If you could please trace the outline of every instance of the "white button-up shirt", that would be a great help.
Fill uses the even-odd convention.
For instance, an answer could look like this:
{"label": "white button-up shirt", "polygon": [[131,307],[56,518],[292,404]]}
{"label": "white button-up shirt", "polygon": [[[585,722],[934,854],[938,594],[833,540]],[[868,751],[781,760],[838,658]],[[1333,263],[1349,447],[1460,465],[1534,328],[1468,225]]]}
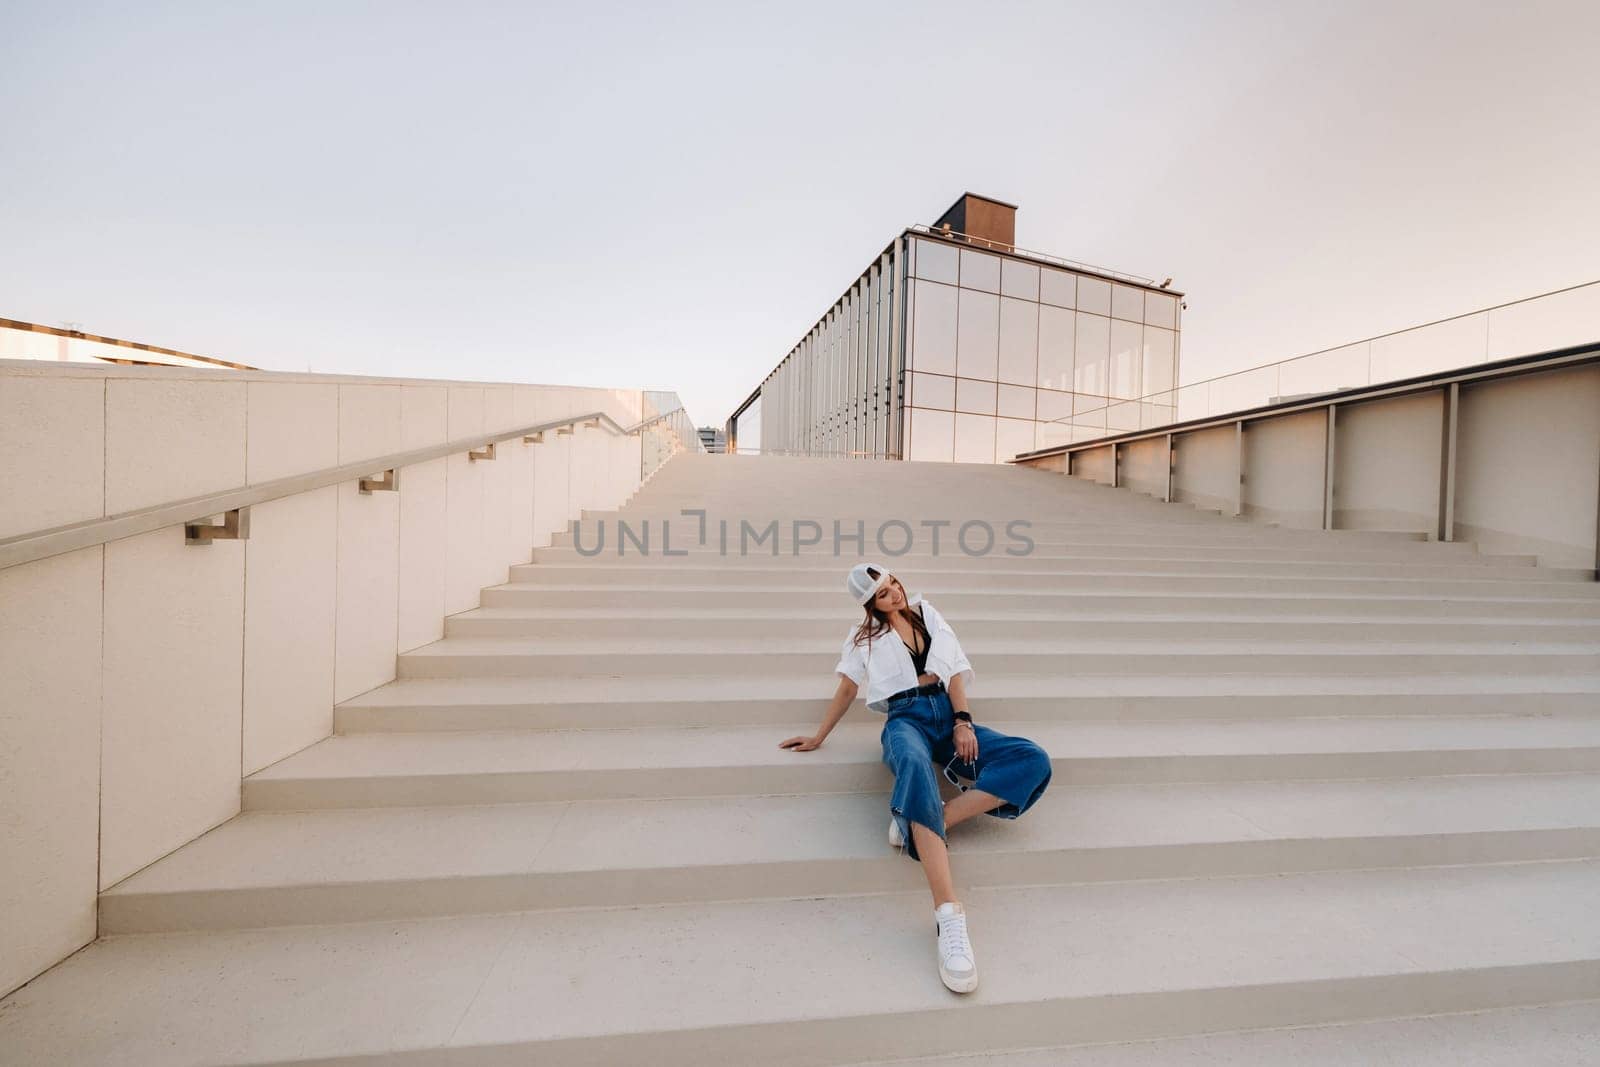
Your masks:
{"label": "white button-up shirt", "polygon": [[[918,686],[918,675],[909,649],[901,637],[891,629],[884,634],[858,644],[853,643],[858,626],[852,626],[843,644],[836,672],[849,678],[864,690],[866,706],[871,710],[886,714],[888,697],[900,691]],[[921,605],[924,621],[931,638],[926,661],[926,673],[934,674],[947,683],[959,673],[970,690],[973,678],[973,670],[952,628],[935,608],[918,594],[908,596],[908,606]]]}

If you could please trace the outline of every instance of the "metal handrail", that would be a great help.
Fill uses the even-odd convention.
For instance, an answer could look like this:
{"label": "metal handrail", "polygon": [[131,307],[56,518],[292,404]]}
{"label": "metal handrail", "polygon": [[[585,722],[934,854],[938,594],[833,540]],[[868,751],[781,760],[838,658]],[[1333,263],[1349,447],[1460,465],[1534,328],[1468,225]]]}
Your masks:
{"label": "metal handrail", "polygon": [[197,522],[207,517],[325,487],[359,479],[375,472],[396,469],[456,454],[469,452],[504,441],[525,438],[582,423],[606,424],[615,436],[631,436],[685,409],[681,405],[625,428],[601,410],[515,429],[477,435],[419,449],[373,457],[335,467],[133,510],[113,515],[0,539],[0,569],[91,547],[172,526]]}
{"label": "metal handrail", "polygon": [[1078,442],[1068,442],[1017,454],[1007,463],[1017,463],[1127,443],[1274,418],[1299,413],[1430,391],[1437,388],[1489,379],[1511,377],[1600,361],[1600,348],[1589,344],[1507,359],[1449,371],[1438,371],[1407,379],[1329,391],[1220,414],[1204,416],[1154,427],[1119,431]]}
{"label": "metal handrail", "polygon": [[[1591,280],[1562,288],[1391,331],[1194,381],[1134,397],[1105,397],[1106,403],[1097,407],[1047,421],[1069,424],[1078,417],[1122,405],[1158,402],[1160,398],[1234,379],[1240,379],[1265,371],[1280,369],[1297,362],[1412,334],[1451,322],[1456,322],[1600,285],[1600,280]],[[1371,353],[1369,348],[1368,357],[1367,382],[1349,385],[1343,388],[1360,388],[1383,384],[1372,382]],[[1465,363],[1465,367],[1484,365],[1480,363]],[[1320,391],[1299,396],[1322,395]],[[1228,415],[1225,411],[1216,417]]]}

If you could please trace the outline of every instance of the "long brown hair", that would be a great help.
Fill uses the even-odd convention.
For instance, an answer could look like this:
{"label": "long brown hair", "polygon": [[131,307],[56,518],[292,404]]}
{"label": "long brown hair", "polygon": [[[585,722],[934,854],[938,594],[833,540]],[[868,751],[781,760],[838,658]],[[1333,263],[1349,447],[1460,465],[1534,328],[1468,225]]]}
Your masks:
{"label": "long brown hair", "polygon": [[[889,631],[890,627],[887,615],[875,608],[876,590],[864,606],[865,618],[856,631],[853,644],[858,645],[865,641],[870,645],[871,640]],[[905,611],[915,632],[922,636],[921,648],[931,647],[931,637],[923,619],[918,612]],[[875,582],[882,572],[876,568],[868,566],[867,573]],[[892,574],[889,580],[900,586],[903,596],[905,588]]]}

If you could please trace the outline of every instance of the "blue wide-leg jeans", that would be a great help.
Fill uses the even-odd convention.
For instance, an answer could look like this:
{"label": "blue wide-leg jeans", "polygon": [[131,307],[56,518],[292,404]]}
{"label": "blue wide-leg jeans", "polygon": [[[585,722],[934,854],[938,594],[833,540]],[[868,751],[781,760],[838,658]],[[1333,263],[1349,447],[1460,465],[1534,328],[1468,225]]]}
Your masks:
{"label": "blue wide-leg jeans", "polygon": [[977,725],[978,759],[968,762],[957,758],[953,735],[955,719],[947,691],[942,687],[932,692],[898,696],[890,700],[881,736],[882,760],[893,772],[895,781],[890,803],[892,816],[898,823],[905,843],[901,852],[919,860],[909,823],[921,823],[945,838],[944,811],[938,783],[940,772],[948,764],[957,776],[973,780],[973,787],[1003,799],[1001,805],[985,814],[1013,820],[1033,806],[1050,782],[1052,767],[1049,755],[1035,742]]}

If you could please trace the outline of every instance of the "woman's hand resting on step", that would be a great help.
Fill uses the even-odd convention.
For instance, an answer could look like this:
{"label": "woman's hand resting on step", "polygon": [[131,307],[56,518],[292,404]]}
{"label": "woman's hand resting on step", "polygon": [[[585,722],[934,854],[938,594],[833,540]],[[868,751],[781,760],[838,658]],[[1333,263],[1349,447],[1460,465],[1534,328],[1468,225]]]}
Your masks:
{"label": "woman's hand resting on step", "polygon": [[814,750],[822,745],[824,739],[820,737],[795,736],[780,742],[780,748],[791,749],[798,752]]}

